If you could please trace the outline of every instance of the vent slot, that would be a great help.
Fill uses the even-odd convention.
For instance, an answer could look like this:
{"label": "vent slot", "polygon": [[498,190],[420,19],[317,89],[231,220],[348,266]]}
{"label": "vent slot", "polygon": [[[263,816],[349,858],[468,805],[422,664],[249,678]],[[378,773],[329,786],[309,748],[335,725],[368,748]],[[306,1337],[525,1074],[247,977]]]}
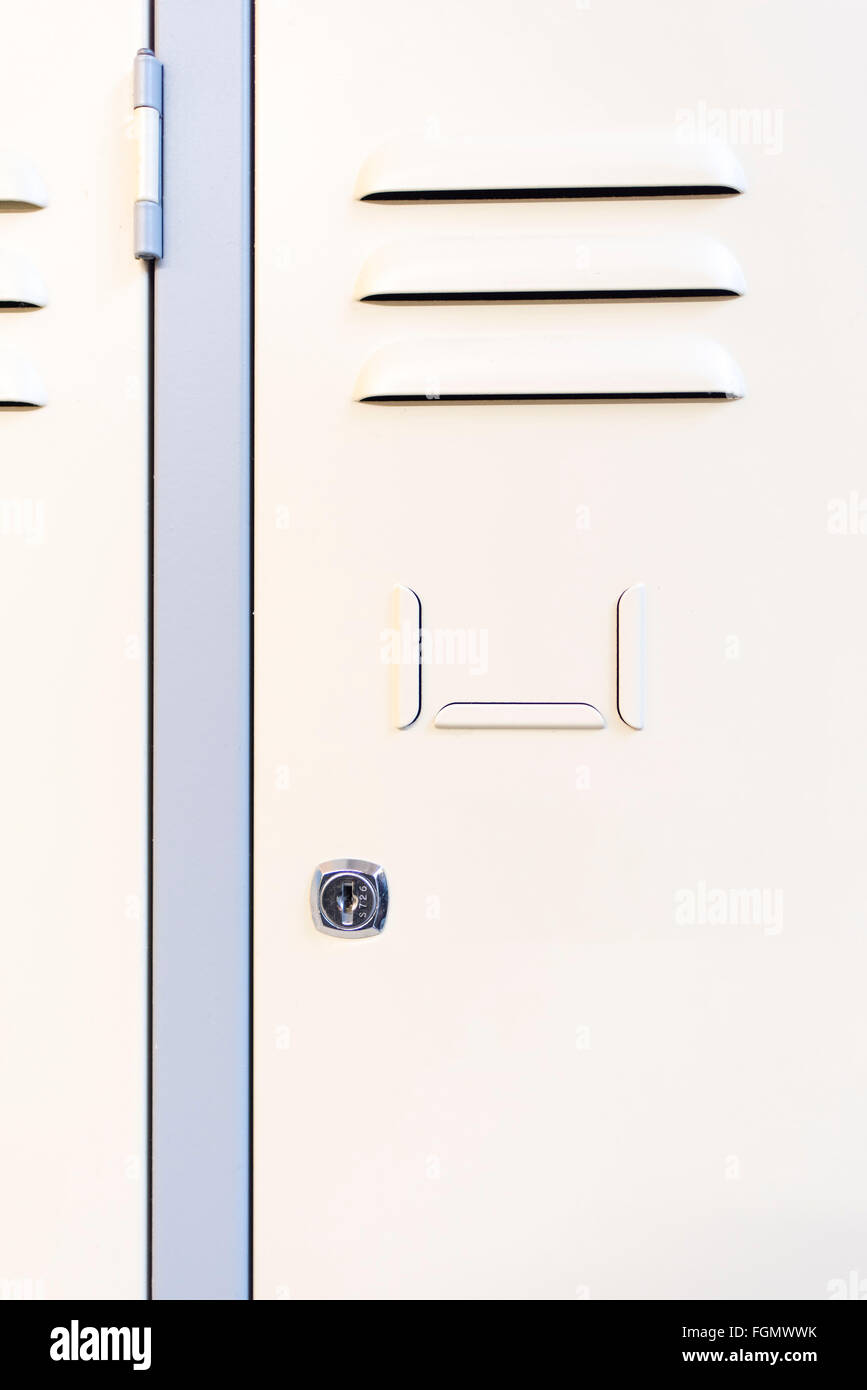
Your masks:
{"label": "vent slot", "polygon": [[591,236],[587,237],[483,238],[439,238],[399,242],[376,251],[365,263],[355,289],[356,300],[371,303],[416,303],[614,300],[710,299],[739,297],[745,291],[744,277],[737,260],[724,246],[711,238]]}
{"label": "vent slot", "polygon": [[583,199],[587,200],[710,197],[732,196],[743,191],[733,187],[710,185],[678,185],[616,186],[601,187],[550,187],[437,189],[389,191],[373,192],[362,195],[361,201],[402,204],[450,202],[566,201]]}
{"label": "vent slot", "polygon": [[0,211],[24,211],[44,208],[47,204],[47,194],[39,173],[29,161],[20,156],[6,152],[0,152]]}
{"label": "vent slot", "polygon": [[354,194],[361,201],[403,203],[430,202],[562,200],[569,199],[703,197],[736,195],[745,189],[744,173],[731,150],[721,142],[681,140],[675,131],[608,133],[542,141],[454,140],[400,140],[373,154],[361,169]]}
{"label": "vent slot", "polygon": [[565,333],[512,335],[499,338],[431,339],[393,343],[377,351],[362,368],[353,398],[360,403],[390,405],[464,403],[687,401],[729,401],[744,394],[742,375],[729,353],[714,341],[689,335],[647,335],[640,337],[589,336]]}
{"label": "vent slot", "polygon": [[27,259],[7,251],[0,251],[0,310],[26,310],[44,307],[47,301],[44,285],[37,271]]}
{"label": "vent slot", "polygon": [[17,354],[5,349],[0,349],[0,409],[27,409],[40,407],[46,404],[45,390],[37,374],[28,361]]}

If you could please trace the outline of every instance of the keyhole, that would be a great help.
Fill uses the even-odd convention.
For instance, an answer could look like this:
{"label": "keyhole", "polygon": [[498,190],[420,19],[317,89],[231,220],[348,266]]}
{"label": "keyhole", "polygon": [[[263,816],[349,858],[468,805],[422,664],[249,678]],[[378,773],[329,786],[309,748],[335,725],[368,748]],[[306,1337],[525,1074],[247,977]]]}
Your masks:
{"label": "keyhole", "polygon": [[341,914],[341,924],[346,927],[352,926],[355,912],[358,906],[358,898],[355,893],[353,880],[347,880],[343,885],[338,894],[338,904]]}

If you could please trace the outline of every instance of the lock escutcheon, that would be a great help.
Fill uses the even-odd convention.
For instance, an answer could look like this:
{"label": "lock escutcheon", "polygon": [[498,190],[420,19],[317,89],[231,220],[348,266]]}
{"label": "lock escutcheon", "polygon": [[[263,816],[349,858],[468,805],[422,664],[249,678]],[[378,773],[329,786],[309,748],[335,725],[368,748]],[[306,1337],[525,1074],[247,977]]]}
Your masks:
{"label": "lock escutcheon", "polygon": [[384,928],[388,904],[388,889],[384,868],[373,862],[354,859],[337,859],[320,864],[315,871],[311,888],[311,910],[315,926],[323,933],[344,938],[360,938],[378,935]]}

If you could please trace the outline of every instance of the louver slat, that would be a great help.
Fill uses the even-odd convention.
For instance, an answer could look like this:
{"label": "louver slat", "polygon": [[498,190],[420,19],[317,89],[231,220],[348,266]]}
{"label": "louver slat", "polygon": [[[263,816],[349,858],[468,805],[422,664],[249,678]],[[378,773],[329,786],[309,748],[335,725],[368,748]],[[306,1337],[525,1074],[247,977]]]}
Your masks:
{"label": "louver slat", "polygon": [[529,200],[654,197],[722,196],[740,193],[746,188],[744,174],[733,152],[723,142],[680,139],[676,131],[629,131],[538,140],[399,140],[372,154],[361,168],[354,194],[362,201],[407,202]]}
{"label": "louver slat", "polygon": [[364,265],[354,292],[359,301],[381,303],[434,302],[478,302],[732,298],[744,294],[744,275],[734,256],[721,243],[706,237],[649,237],[590,236],[581,238],[559,236],[530,238],[486,237],[425,238],[398,242],[376,251]]}
{"label": "louver slat", "polygon": [[25,358],[7,349],[0,349],[0,408],[7,409],[39,407],[46,404],[45,390],[36,372]]}
{"label": "louver slat", "polygon": [[44,208],[47,204],[47,194],[39,173],[31,163],[21,156],[6,152],[0,152],[0,211],[15,211]]}
{"label": "louver slat", "polygon": [[41,277],[30,261],[23,257],[0,249],[0,309],[9,310],[41,308],[46,304],[46,293]]}
{"label": "louver slat", "polygon": [[373,354],[363,367],[355,386],[354,399],[367,404],[436,404],[456,402],[728,401],[744,394],[742,375],[729,353],[715,341],[687,334],[631,336],[529,333],[499,337],[436,338],[392,343]]}

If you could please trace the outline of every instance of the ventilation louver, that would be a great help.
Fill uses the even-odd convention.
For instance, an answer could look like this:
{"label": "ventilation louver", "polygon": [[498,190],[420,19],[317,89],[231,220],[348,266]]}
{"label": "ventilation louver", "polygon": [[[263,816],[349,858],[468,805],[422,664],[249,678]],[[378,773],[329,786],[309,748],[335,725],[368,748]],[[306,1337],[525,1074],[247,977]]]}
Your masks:
{"label": "ventilation louver", "polygon": [[362,167],[356,186],[356,197],[362,201],[409,202],[512,201],[566,199],[726,196],[741,193],[746,186],[742,169],[729,147],[718,141],[689,141],[671,130],[659,132],[615,132],[546,140],[440,139],[397,140],[373,154]]}

